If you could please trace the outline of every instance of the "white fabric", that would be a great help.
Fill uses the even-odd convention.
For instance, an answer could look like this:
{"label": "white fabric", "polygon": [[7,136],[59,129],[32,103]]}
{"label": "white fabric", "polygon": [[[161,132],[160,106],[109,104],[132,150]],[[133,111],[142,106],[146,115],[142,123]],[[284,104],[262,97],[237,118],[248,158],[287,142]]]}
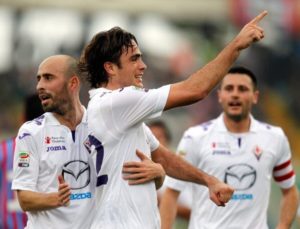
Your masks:
{"label": "white fabric", "polygon": [[93,217],[95,203],[95,186],[96,176],[91,157],[88,152],[84,144],[88,135],[86,110],[82,122],[76,127],[75,142],[73,142],[71,130],[65,126],[60,124],[56,118],[50,113],[46,113],[40,117],[32,121],[23,124],[19,131],[16,143],[14,162],[14,176],[12,186],[12,190],[26,190],[45,193],[57,192],[58,188],[58,175],[62,174],[66,182],[70,184],[71,188],[71,201],[69,206],[49,210],[34,212],[27,212],[28,218],[27,229],[54,228],[75,229],[89,228]]}
{"label": "white fabric", "polygon": [[[224,208],[216,206],[209,198],[208,193],[208,188],[193,184],[193,196],[192,213],[189,226],[190,229],[238,229],[267,228],[267,216],[266,216],[270,193],[270,184],[274,167],[287,163],[286,167],[278,170],[277,174],[288,175],[283,180],[277,183],[282,188],[288,188],[295,184],[295,177],[292,167],[290,163],[291,155],[289,144],[281,128],[259,122],[251,117],[251,122],[250,131],[241,135],[228,133],[223,121],[223,114],[220,117],[207,123],[188,129],[185,133],[178,147],[178,153],[184,156],[190,163],[208,173],[215,176],[233,186],[236,190],[232,198]],[[172,178],[167,177],[166,184],[169,187],[179,191],[184,189],[186,183]]]}
{"label": "white fabric", "polygon": [[[139,185],[128,185],[128,182],[123,179],[122,169],[124,162],[131,161],[140,161],[135,152],[137,148],[151,158],[151,149],[156,149],[159,143],[153,144],[153,138],[143,123],[146,119],[157,117],[161,114],[165,106],[169,92],[169,85],[158,89],[148,90],[132,87],[128,87],[113,91],[108,90],[103,88],[95,89],[90,92],[91,98],[88,107],[88,118],[89,132],[91,136],[101,143],[103,148],[102,153],[96,147],[93,158],[98,168],[98,177],[107,176],[107,183],[99,186],[96,189],[97,199],[95,219],[91,228],[118,229],[151,229],[160,228],[160,219],[157,207],[157,199],[154,181]],[[101,165],[101,169],[99,171],[99,165]]]}

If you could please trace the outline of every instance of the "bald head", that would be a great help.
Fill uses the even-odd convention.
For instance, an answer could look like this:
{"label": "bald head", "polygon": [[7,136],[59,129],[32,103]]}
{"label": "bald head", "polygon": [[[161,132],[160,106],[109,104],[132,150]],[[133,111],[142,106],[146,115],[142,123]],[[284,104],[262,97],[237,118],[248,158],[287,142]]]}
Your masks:
{"label": "bald head", "polygon": [[67,79],[75,75],[78,76],[79,76],[78,70],[77,67],[77,60],[74,58],[70,56],[66,55],[53,55],[55,56],[51,56],[43,60],[39,66],[39,71],[42,69],[51,69],[51,71],[58,72],[64,75]]}
{"label": "bald head", "polygon": [[46,58],[39,66],[37,76],[37,87],[36,85],[37,92],[41,100],[44,111],[49,112],[53,112],[59,115],[64,115],[70,111],[76,109],[74,108],[80,104],[79,96],[80,88],[80,80],[78,76],[77,65],[76,59],[70,56],[64,55],[57,55]]}

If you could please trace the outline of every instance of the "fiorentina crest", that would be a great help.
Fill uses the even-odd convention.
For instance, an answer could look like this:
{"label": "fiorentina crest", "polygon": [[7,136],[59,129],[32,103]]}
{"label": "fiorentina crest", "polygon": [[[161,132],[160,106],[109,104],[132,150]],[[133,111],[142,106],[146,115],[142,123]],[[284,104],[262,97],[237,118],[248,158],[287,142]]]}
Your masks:
{"label": "fiorentina crest", "polygon": [[255,146],[253,150],[253,152],[255,156],[257,159],[258,160],[260,160],[260,158],[263,152],[261,148],[259,146]]}

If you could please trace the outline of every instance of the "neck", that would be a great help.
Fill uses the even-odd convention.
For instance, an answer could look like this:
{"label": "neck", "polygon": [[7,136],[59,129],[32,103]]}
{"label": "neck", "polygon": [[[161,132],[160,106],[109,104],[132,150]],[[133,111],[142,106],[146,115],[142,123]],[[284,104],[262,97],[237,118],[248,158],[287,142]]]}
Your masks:
{"label": "neck", "polygon": [[120,83],[116,80],[112,80],[112,77],[109,77],[109,81],[107,83],[103,83],[99,86],[105,88],[109,90],[115,90],[119,89],[123,87],[126,87]]}
{"label": "neck", "polygon": [[230,118],[225,114],[224,113],[224,117],[223,117],[225,125],[228,131],[234,133],[244,133],[249,131],[250,127],[251,120],[249,115],[245,118],[238,121],[234,120]]}
{"label": "neck", "polygon": [[82,120],[84,112],[84,110],[81,103],[80,104],[79,98],[76,102],[72,103],[67,111],[64,115],[60,115],[56,113],[53,113],[56,118],[60,123],[61,124],[66,126],[71,130],[75,130],[77,126]]}

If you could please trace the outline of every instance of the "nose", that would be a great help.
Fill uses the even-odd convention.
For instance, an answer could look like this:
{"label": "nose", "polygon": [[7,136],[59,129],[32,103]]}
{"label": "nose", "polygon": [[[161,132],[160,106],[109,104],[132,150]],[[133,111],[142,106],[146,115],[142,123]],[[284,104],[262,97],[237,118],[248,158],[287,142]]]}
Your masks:
{"label": "nose", "polygon": [[141,60],[140,68],[143,70],[147,69],[147,65],[145,64],[143,60]]}
{"label": "nose", "polygon": [[240,96],[239,95],[239,90],[236,88],[235,87],[232,91],[231,96],[236,97]]}
{"label": "nose", "polygon": [[42,78],[38,80],[36,87],[37,92],[38,92],[43,89],[44,89],[43,81]]}

